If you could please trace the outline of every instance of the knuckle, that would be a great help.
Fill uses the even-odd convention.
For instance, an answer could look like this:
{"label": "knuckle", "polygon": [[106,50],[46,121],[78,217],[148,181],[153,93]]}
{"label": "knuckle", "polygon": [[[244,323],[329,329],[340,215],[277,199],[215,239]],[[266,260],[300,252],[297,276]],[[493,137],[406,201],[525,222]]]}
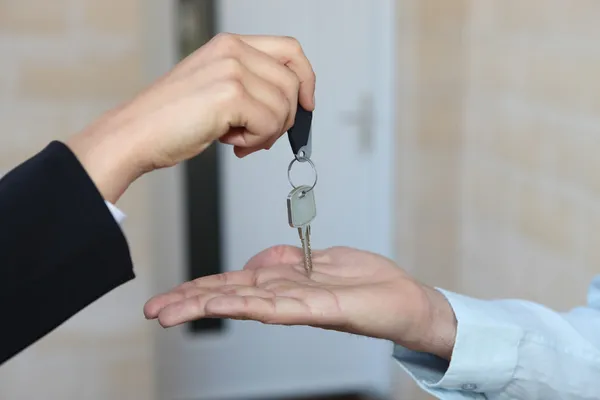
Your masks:
{"label": "knuckle", "polygon": [[240,99],[245,96],[245,89],[243,85],[240,81],[233,79],[225,79],[221,84],[219,88],[219,92],[221,95],[222,99],[226,101],[230,101]]}
{"label": "knuckle", "polygon": [[217,34],[210,40],[214,43],[219,46],[223,46],[232,45],[237,39],[235,35],[227,32],[221,32]]}
{"label": "knuckle", "polygon": [[231,57],[227,57],[222,60],[219,68],[224,77],[224,78],[234,80],[241,80],[244,73],[244,67],[242,63],[238,59]]}
{"label": "knuckle", "polygon": [[269,99],[267,103],[276,114],[278,118],[283,116],[282,113],[288,112],[289,106],[289,101],[288,94],[289,90],[283,85],[281,83],[268,87],[269,93]]}
{"label": "knuckle", "polygon": [[239,48],[241,43],[239,38],[235,34],[227,33],[223,32],[215,35],[211,41],[214,46],[220,54],[234,54]]}
{"label": "knuckle", "polygon": [[303,51],[302,47],[299,41],[295,37],[289,36],[285,36],[285,41],[286,39],[287,44],[294,52],[298,53],[302,53]]}
{"label": "knuckle", "polygon": [[284,81],[285,86],[291,90],[298,92],[300,85],[300,79],[298,75],[290,69],[286,67],[285,66],[283,70],[285,77],[284,75],[285,83]]}

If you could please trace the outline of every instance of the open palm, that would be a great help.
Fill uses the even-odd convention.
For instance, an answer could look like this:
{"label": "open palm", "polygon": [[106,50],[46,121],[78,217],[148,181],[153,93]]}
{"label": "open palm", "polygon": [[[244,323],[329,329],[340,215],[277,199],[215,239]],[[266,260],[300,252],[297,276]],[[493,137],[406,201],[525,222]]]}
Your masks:
{"label": "open palm", "polygon": [[253,257],[242,270],[200,278],[181,285],[166,293],[154,297],[147,302],[144,308],[145,317],[152,319],[157,318],[162,326],[169,327],[202,318],[224,318],[254,320],[269,324],[294,325],[306,325],[388,339],[399,337],[406,339],[422,311],[423,296],[421,287],[390,260],[375,254],[344,247],[338,247],[313,252],[313,272],[308,278],[302,264],[302,253],[299,248],[288,246],[277,246],[264,251]]}

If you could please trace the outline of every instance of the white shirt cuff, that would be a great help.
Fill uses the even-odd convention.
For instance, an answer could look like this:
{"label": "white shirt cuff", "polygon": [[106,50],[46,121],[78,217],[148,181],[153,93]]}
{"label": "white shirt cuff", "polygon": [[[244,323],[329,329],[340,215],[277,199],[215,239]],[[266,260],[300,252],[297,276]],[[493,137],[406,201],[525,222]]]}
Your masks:
{"label": "white shirt cuff", "polygon": [[114,205],[107,201],[105,201],[105,203],[116,221],[120,226],[126,217],[126,215]]}
{"label": "white shirt cuff", "polygon": [[437,289],[447,298],[453,309],[458,320],[456,341],[450,363],[429,354],[413,352],[397,345],[394,355],[404,369],[426,390],[433,392],[459,391],[477,393],[493,392],[502,389],[511,381],[518,363],[519,344],[524,335],[523,330],[510,323],[510,316],[505,315],[505,311],[491,302],[471,298],[443,290]]}

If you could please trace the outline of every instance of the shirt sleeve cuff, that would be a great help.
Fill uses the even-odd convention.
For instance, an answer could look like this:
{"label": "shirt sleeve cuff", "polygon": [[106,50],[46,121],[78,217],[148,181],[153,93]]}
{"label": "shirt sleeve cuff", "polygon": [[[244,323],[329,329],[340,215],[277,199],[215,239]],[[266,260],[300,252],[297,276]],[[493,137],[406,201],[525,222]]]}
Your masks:
{"label": "shirt sleeve cuff", "polygon": [[498,391],[507,385],[513,377],[518,361],[519,344],[525,333],[520,327],[514,325],[506,311],[493,302],[471,298],[440,289],[437,289],[447,298],[455,313],[458,322],[456,340],[451,361],[443,360],[430,354],[414,352],[396,345],[394,356],[405,370],[426,390],[460,391],[484,393]]}
{"label": "shirt sleeve cuff", "polygon": [[120,226],[125,219],[126,219],[126,215],[119,209],[111,203],[107,201],[105,201],[105,203],[115,220]]}

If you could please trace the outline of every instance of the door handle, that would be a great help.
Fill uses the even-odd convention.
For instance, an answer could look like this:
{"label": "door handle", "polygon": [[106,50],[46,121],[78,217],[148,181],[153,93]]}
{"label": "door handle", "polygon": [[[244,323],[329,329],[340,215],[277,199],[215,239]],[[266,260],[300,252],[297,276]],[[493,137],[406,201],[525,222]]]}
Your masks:
{"label": "door handle", "polygon": [[359,151],[362,153],[370,153],[372,149],[372,138],[374,118],[373,117],[373,100],[371,94],[364,94],[359,97],[358,106],[356,110],[352,112],[344,112],[343,119],[344,124],[356,128],[358,132]]}

